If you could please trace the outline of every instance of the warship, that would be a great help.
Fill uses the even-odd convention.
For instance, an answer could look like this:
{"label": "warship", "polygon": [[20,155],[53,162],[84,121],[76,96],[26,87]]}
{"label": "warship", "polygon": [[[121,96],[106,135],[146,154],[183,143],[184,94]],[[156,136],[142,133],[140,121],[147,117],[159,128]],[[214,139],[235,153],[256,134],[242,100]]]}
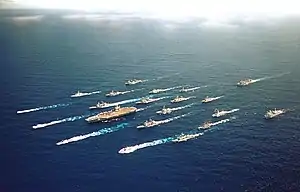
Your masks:
{"label": "warship", "polygon": [[285,113],[286,112],[288,111],[284,109],[277,109],[275,108],[274,110],[270,110],[266,112],[265,117],[267,119],[271,119],[277,116]]}
{"label": "warship", "polygon": [[190,97],[176,96],[172,101],[171,99],[171,103],[176,103],[188,100],[190,99]]}
{"label": "warship", "polygon": [[125,82],[125,85],[135,85],[136,84],[145,82],[147,80],[135,79],[131,79],[133,80],[129,80]]}
{"label": "warship", "polygon": [[241,87],[249,85],[255,82],[255,80],[251,79],[243,79],[245,80],[240,80],[237,84],[237,86]]}
{"label": "warship", "polygon": [[112,119],[117,118],[134,113],[138,110],[137,109],[136,107],[124,107],[116,106],[115,108],[109,111],[102,112],[94,116],[89,117],[86,119],[85,120],[90,123],[105,121]]}
{"label": "warship", "polygon": [[184,142],[191,139],[195,138],[201,135],[203,133],[198,133],[194,134],[182,134],[175,139],[173,140],[172,141],[176,143],[183,142]]}

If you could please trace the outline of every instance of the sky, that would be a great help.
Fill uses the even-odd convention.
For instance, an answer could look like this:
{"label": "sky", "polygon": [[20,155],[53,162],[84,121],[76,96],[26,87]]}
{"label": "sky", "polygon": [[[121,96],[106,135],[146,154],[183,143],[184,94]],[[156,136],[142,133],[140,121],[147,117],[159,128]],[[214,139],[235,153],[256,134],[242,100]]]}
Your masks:
{"label": "sky", "polygon": [[200,17],[221,18],[225,16],[228,17],[236,15],[261,15],[276,16],[300,14],[300,0],[0,0],[0,2],[10,2],[5,4],[5,7],[32,8],[63,9],[71,9],[89,11],[105,11],[128,12],[147,13],[160,16],[173,17],[191,16],[192,17]]}

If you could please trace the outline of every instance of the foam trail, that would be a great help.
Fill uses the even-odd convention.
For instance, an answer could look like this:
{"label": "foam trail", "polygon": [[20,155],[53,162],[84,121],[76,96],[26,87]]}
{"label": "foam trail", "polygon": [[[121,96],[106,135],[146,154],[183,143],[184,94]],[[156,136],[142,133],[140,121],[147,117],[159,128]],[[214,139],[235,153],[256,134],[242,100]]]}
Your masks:
{"label": "foam trail", "polygon": [[57,124],[63,123],[66,122],[70,122],[82,119],[83,118],[90,117],[88,116],[94,115],[97,113],[92,113],[94,114],[83,115],[71,117],[66,118],[59,120],[52,121],[47,123],[43,123],[32,126],[33,129],[37,129],[46,127],[51,126]]}
{"label": "foam trail", "polygon": [[220,124],[225,123],[230,121],[230,119],[223,119],[225,120],[221,120],[211,124],[213,125],[211,126],[215,126]]}
{"label": "foam trail", "polygon": [[162,96],[164,97],[154,98],[156,102],[157,101],[164,99],[171,98],[171,96]]}
{"label": "foam trail", "polygon": [[44,15],[33,15],[31,16],[21,16],[7,17],[9,19],[13,20],[15,22],[28,22],[37,21],[41,21],[44,17]]}
{"label": "foam trail", "polygon": [[143,111],[151,107],[152,106],[148,106],[146,107],[137,109],[137,112]]}
{"label": "foam trail", "polygon": [[131,90],[132,92],[144,90],[146,88],[141,88],[139,89]]}
{"label": "foam trail", "polygon": [[136,102],[142,99],[143,98],[139,98],[135,99],[131,99],[118,102],[110,104],[112,105],[110,106],[115,106],[123,104],[131,103]]}
{"label": "foam trail", "polygon": [[38,124],[31,127],[34,129],[42,128],[45,127],[57,124],[62,123],[67,121],[64,119],[62,120],[58,120],[47,123]]}
{"label": "foam trail", "polygon": [[141,89],[128,90],[130,91],[124,91],[123,94],[134,92],[142,90],[144,90],[144,88],[139,88]]}
{"label": "foam trail", "polygon": [[253,82],[257,82],[269,79],[276,78],[289,74],[290,74],[290,72],[286,72],[284,73],[283,73],[271,76],[267,76],[262,78],[254,79]]}
{"label": "foam trail", "polygon": [[167,91],[179,88],[183,87],[181,86],[175,86],[173,87],[165,89],[167,90]]}
{"label": "foam trail", "polygon": [[145,142],[145,143],[135,145],[126,147],[121,149],[120,151],[119,149],[119,153],[123,154],[130,153],[137,151],[137,150],[145,148],[154,146],[164,144],[171,142],[175,138],[171,137],[167,137],[167,138],[160,139],[149,142]]}
{"label": "foam trail", "polygon": [[[118,153],[122,154],[126,154],[134,152],[140,149],[141,149],[158,145],[170,143],[174,142],[175,139],[178,139],[178,137],[183,134],[198,134],[197,136],[193,137],[193,139],[200,136],[204,135],[205,131],[206,132],[210,130],[206,130],[202,132],[195,130],[191,131],[190,131],[183,133],[180,134],[180,135],[176,135],[171,137],[167,137],[162,139],[155,140],[150,142],[146,142],[144,143],[131,146],[125,147],[121,149],[120,149]],[[225,123],[233,119],[235,119],[235,117],[233,117],[229,119],[226,119],[213,123],[213,126],[219,125],[220,124]]]}
{"label": "foam trail", "polygon": [[89,95],[96,94],[98,94],[102,92],[100,91],[93,91],[95,92],[90,92]]}
{"label": "foam trail", "polygon": [[141,100],[143,98],[139,98],[135,99],[131,99],[118,102],[108,104],[107,107],[111,107],[124,104],[136,102]]}
{"label": "foam trail", "polygon": [[56,143],[56,145],[60,145],[67,144],[69,143],[78,141],[86,139],[90,137],[93,137],[102,135],[114,132],[120,130],[124,128],[129,124],[127,123],[123,123],[116,126],[108,128],[104,128],[94,132],[83,135],[75,136],[71,138],[60,141]]}
{"label": "foam trail", "polygon": [[260,78],[252,80],[252,83],[258,82],[268,79],[270,77],[262,77],[264,78]]}
{"label": "foam trail", "polygon": [[213,99],[219,99],[224,97],[224,95],[216,97]]}
{"label": "foam trail", "polygon": [[116,95],[123,95],[129,93],[134,92],[134,90],[130,90],[128,91],[118,92],[120,93]]}
{"label": "foam trail", "polygon": [[192,106],[196,103],[192,103],[192,104],[187,105],[175,108],[171,108],[171,109],[177,111],[175,110],[179,110],[187,108]]}
{"label": "foam trail", "polygon": [[171,75],[165,76],[163,76],[152,79],[153,81],[162,79],[174,76],[174,75],[178,75],[181,73],[176,73]]}
{"label": "foam trail", "polygon": [[175,86],[173,87],[168,88],[164,89],[160,89],[163,91],[167,91],[179,88],[183,87],[181,86]]}
{"label": "foam trail", "polygon": [[188,113],[178,116],[171,118],[165,120],[165,122],[170,122],[175,120],[178,119],[185,117],[191,114],[191,113],[192,112]]}
{"label": "foam trail", "polygon": [[27,113],[41,110],[51,109],[59,107],[62,107],[70,105],[69,103],[65,104],[58,104],[52,105],[41,107],[39,107],[31,109],[17,111],[17,114]]}

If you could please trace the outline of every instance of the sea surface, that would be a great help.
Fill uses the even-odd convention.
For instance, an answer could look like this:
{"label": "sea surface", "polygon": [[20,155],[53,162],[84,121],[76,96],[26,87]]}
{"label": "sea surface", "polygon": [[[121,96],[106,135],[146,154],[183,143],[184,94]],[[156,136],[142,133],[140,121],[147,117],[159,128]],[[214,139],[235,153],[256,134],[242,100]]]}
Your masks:
{"label": "sea surface", "polygon": [[[46,14],[41,18],[22,19],[14,17],[32,15],[33,12],[8,11],[1,13],[0,29],[1,123],[0,128],[1,156],[0,161],[1,169],[0,192],[46,192],[61,191],[65,192],[122,191],[153,192],[164,191],[196,192],[241,191],[300,191],[300,99],[300,32],[299,19],[293,18],[252,22],[234,22],[229,25],[200,25],[198,20],[183,22],[164,21],[153,19],[106,16],[102,18],[63,17],[64,12],[38,12],[33,14]],[[93,113],[87,108],[99,101],[115,102],[147,96],[149,91],[155,88],[169,88],[176,86],[203,86],[196,91],[180,94],[178,88],[156,96],[171,96],[152,104],[145,110],[129,116],[125,120],[117,122],[88,124],[83,118]],[[215,126],[212,130],[195,139],[180,143],[167,143],[138,150],[129,154],[117,154],[121,148],[172,136],[195,129],[207,120],[214,121],[233,116],[237,118],[229,122]],[[126,125],[123,129],[59,146],[55,144],[61,140],[116,126],[121,124]],[[190,115],[156,127],[139,130],[135,127],[150,118],[157,120],[186,114]],[[182,106],[193,103],[192,107],[179,110],[167,116],[160,116],[155,113],[165,105],[169,107]],[[215,108],[228,109],[237,108],[241,110],[223,118],[213,120],[211,116]],[[271,120],[265,120],[264,115],[267,109],[280,108],[291,109],[287,113]],[[240,88],[235,86],[238,81],[245,78],[263,79],[247,87]],[[105,94],[112,90],[134,90],[134,92],[106,99]],[[179,104],[171,104],[170,100],[177,95],[197,97]],[[34,130],[32,126],[66,118],[70,118],[64,122]],[[102,91],[101,93],[79,98],[69,98],[78,90],[85,92]],[[129,86],[124,85],[125,81],[133,78],[148,79],[145,83]],[[223,96],[223,98],[208,104],[201,104],[201,100],[206,96]],[[40,110],[17,115],[18,110],[33,109],[41,106]],[[122,106],[136,106],[133,102]],[[55,107],[55,103],[64,105]]]}

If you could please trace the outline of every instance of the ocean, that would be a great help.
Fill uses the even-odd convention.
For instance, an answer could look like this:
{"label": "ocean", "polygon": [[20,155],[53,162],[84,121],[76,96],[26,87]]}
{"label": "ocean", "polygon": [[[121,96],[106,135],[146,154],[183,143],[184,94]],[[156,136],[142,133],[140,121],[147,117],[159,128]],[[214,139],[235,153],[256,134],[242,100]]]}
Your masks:
{"label": "ocean", "polygon": [[[1,104],[1,172],[0,191],[8,192],[26,191],[30,192],[77,191],[135,191],[139,192],[168,191],[188,192],[201,191],[213,192],[224,191],[299,191],[300,143],[299,117],[300,103],[300,35],[299,18],[274,19],[259,21],[234,21],[227,25],[210,25],[201,20],[181,21],[164,21],[151,18],[125,17],[121,15],[106,14],[90,17],[74,16],[65,16],[63,11],[33,11],[2,11],[0,20]],[[147,109],[128,116],[123,121],[89,124],[83,120],[92,113],[104,110],[91,111],[88,107],[94,105],[99,101],[115,102],[146,97],[150,90],[157,88],[169,88],[177,86],[202,87],[193,92],[179,93],[179,89],[174,89],[152,97],[169,97],[148,105]],[[203,135],[185,142],[175,143],[170,142],[141,149],[129,154],[118,154],[121,148],[177,135],[181,133],[193,130],[206,121],[216,121],[235,116],[230,122],[217,125]],[[123,127],[112,132],[57,146],[56,142],[76,136],[91,133],[106,128],[119,126]],[[156,120],[188,114],[190,115],[156,127],[138,130],[135,128],[149,118]],[[290,111],[271,120],[265,120],[264,115],[267,109],[284,108]],[[177,107],[194,103],[191,107],[185,108],[164,116],[155,113],[165,105],[169,107]],[[241,110],[224,117],[217,119],[211,117],[215,108],[227,110],[237,108]],[[244,78],[262,79],[246,87],[237,87],[235,83]],[[112,90],[136,90],[133,92],[109,98],[104,95]],[[197,97],[178,104],[171,104],[170,100],[178,95]],[[101,93],[79,98],[69,98],[78,90],[85,92],[101,91]],[[137,85],[125,86],[125,81],[134,78],[145,79],[149,81]],[[220,99],[207,104],[201,104],[201,100],[206,96],[225,96]],[[52,122],[61,122],[38,129],[32,129],[34,125]],[[20,114],[16,111],[39,108],[35,111]],[[36,18],[21,18],[33,14],[44,14]],[[122,106],[136,106],[133,102]]]}

